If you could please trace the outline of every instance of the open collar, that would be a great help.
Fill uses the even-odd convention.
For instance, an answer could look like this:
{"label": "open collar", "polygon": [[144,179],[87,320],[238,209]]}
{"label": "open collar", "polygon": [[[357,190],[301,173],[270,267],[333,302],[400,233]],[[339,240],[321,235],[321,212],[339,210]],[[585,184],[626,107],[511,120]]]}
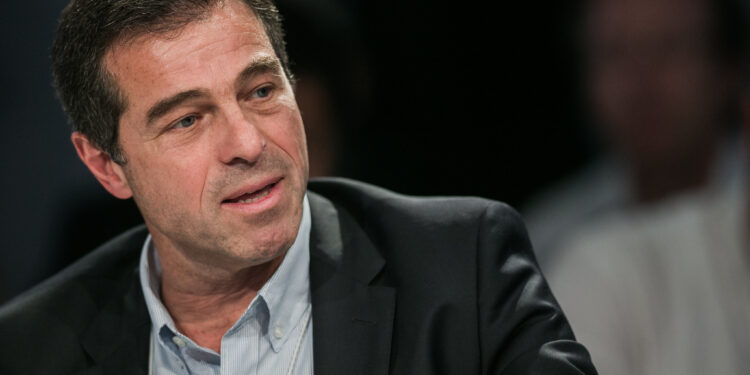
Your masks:
{"label": "open collar", "polygon": [[[311,225],[311,217],[308,197],[304,196],[301,222],[295,241],[284,256],[283,260],[276,271],[258,292],[257,296],[248,306],[244,313],[227,332],[226,336],[231,335],[256,314],[268,314],[268,331],[264,336],[275,353],[279,352],[299,323],[310,305],[309,266],[309,245]],[[152,323],[153,336],[160,339],[161,344],[169,347],[164,341],[179,333],[171,316],[161,300],[160,291],[161,266],[150,235],[145,240],[142,250],[139,269],[141,286]],[[171,331],[165,338],[161,334],[165,326]],[[182,336],[184,340],[198,348],[189,338]]]}

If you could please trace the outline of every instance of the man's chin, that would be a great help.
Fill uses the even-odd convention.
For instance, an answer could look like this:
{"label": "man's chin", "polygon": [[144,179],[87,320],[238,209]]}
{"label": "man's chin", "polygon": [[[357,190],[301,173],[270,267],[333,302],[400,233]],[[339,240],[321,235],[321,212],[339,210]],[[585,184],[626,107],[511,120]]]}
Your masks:
{"label": "man's chin", "polygon": [[265,274],[270,277],[283,260],[290,246],[282,246],[273,248],[233,251],[224,254],[223,261],[223,267],[233,272],[239,272],[243,270],[247,270],[257,274]]}
{"label": "man's chin", "polygon": [[[253,238],[244,238],[241,236],[232,241],[221,246],[223,255],[230,263],[243,268],[245,267],[261,265],[275,260],[283,256],[295,241],[298,229],[292,228],[285,230],[274,230],[263,232],[259,230],[255,232]],[[265,234],[260,238],[259,234]]]}

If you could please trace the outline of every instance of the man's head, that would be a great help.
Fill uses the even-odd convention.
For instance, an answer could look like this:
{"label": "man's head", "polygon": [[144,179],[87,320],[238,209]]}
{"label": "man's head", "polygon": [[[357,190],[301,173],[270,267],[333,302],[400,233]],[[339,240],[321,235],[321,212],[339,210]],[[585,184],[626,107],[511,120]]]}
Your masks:
{"label": "man's head", "polygon": [[588,72],[588,86],[595,119],[605,135],[630,163],[661,168],[675,168],[692,154],[714,142],[731,117],[731,110],[736,104],[736,82],[744,48],[741,10],[734,0],[588,0],[584,21],[584,42]]}
{"label": "man's head", "polygon": [[[76,129],[72,138],[80,157],[106,189],[118,198],[134,198],[158,248],[175,250],[182,257],[222,267],[248,267],[276,259],[294,242],[300,221],[309,168],[303,127],[288,75],[278,19],[272,4],[264,1],[238,1],[86,0],[72,2],[63,16],[53,54],[57,86]],[[115,19],[147,20],[136,23],[121,22],[104,41],[76,34],[102,32]],[[98,118],[100,122],[112,121],[109,125],[90,122],[107,110],[111,118]],[[100,82],[90,81],[83,74],[99,75]],[[88,61],[84,52],[95,53],[97,61]],[[112,147],[116,147],[121,160],[114,159]],[[101,83],[98,96],[89,91]],[[85,24],[97,24],[92,31]],[[75,63],[90,65],[76,68]]]}
{"label": "man's head", "polygon": [[[75,131],[79,131],[97,146],[109,154],[115,161],[124,162],[118,143],[118,128],[119,118],[127,104],[116,83],[103,65],[104,54],[117,42],[126,42],[144,34],[165,34],[179,29],[189,23],[206,17],[209,11],[225,0],[73,0],[63,11],[52,51],[54,83],[59,97]],[[253,12],[260,21],[289,79],[292,80],[280,17],[272,0],[242,0]]]}

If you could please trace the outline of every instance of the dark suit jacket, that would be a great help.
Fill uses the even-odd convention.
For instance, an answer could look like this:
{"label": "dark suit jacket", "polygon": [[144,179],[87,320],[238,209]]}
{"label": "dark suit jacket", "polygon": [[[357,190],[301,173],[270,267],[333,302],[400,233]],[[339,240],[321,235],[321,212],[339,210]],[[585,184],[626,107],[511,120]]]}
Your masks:
{"label": "dark suit jacket", "polygon": [[[585,348],[575,341],[567,322],[540,273],[518,214],[503,204],[482,199],[406,197],[353,181],[328,179],[311,182],[309,196],[312,218],[310,275],[313,310],[314,366],[316,374],[596,374]],[[138,277],[139,254],[148,231],[143,226],[124,233],[49,280],[0,309],[0,374],[146,374],[150,321]]]}

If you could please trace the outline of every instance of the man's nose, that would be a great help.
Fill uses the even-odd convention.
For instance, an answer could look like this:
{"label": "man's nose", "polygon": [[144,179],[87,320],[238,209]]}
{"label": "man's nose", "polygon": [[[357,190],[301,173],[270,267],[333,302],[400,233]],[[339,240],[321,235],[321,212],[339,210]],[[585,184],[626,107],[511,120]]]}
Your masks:
{"label": "man's nose", "polygon": [[226,164],[234,164],[239,163],[252,164],[256,162],[263,152],[266,146],[266,139],[264,134],[258,127],[253,116],[247,116],[239,109],[235,109],[225,113],[226,119],[223,129],[221,140],[217,146],[221,161]]}

